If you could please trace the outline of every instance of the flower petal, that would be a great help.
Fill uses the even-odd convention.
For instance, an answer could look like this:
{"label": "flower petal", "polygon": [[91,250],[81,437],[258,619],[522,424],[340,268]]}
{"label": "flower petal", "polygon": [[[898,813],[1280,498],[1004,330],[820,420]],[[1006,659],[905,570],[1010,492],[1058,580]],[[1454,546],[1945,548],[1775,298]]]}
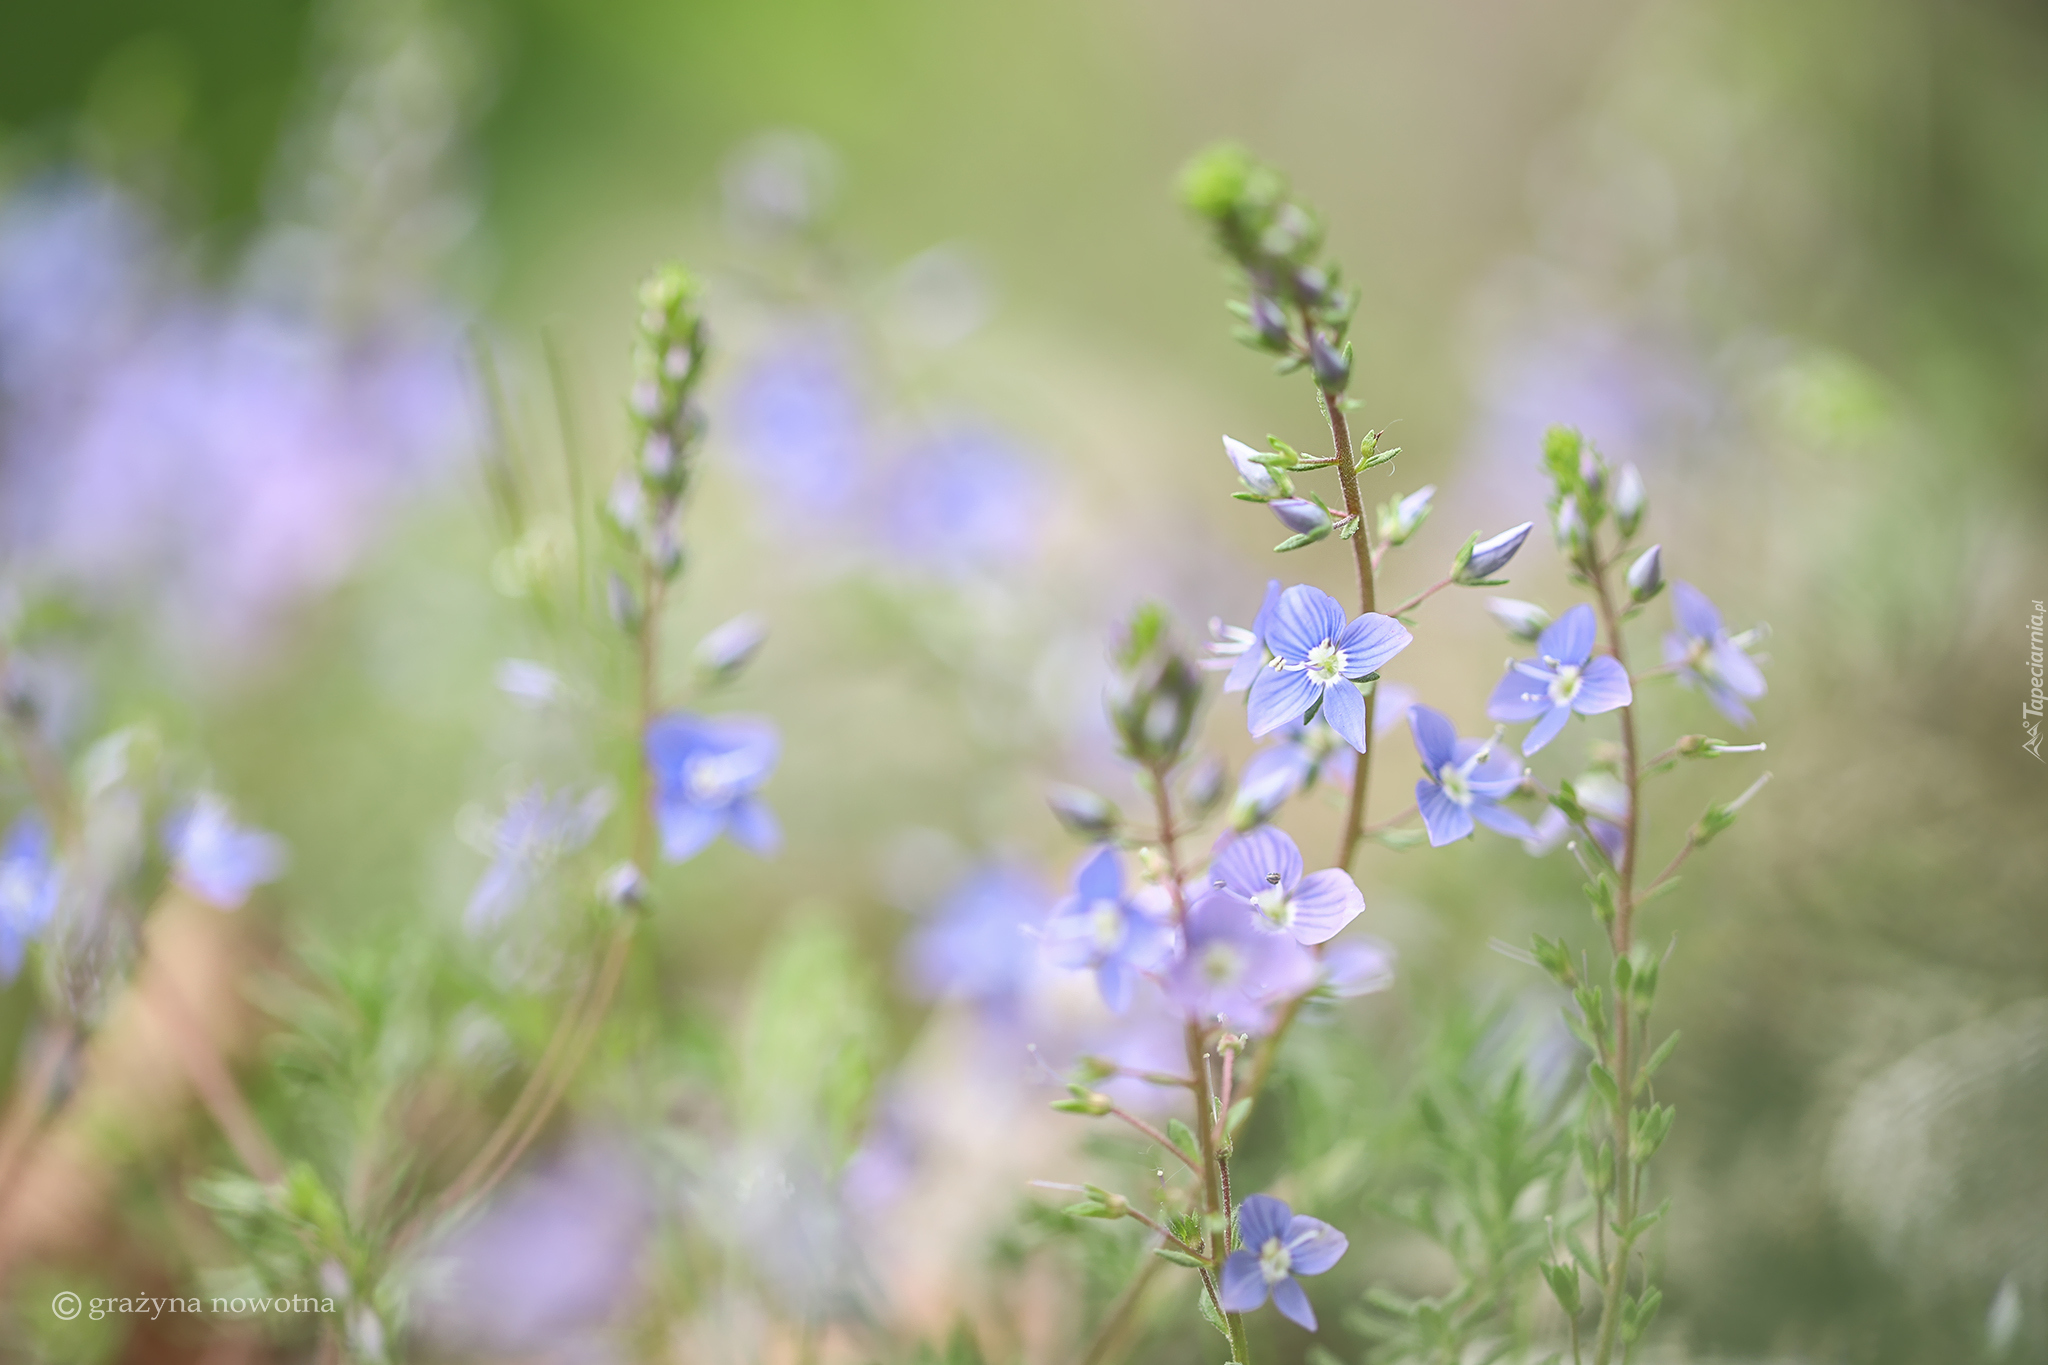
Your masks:
{"label": "flower petal", "polygon": [[1674,621],[1687,636],[1713,642],[1721,633],[1723,628],[1722,619],[1714,604],[1700,591],[1689,583],[1682,580],[1673,580],[1671,585]]}
{"label": "flower petal", "polygon": [[1583,715],[1596,715],[1628,705],[1632,700],[1632,689],[1627,672],[1618,661],[1610,656],[1603,655],[1587,664],[1580,687],[1573,699],[1571,709]]}
{"label": "flower petal", "polygon": [[1290,1221],[1285,1241],[1290,1253],[1292,1274],[1300,1275],[1316,1275],[1327,1272],[1348,1250],[1348,1238],[1325,1221],[1298,1214]]}
{"label": "flower petal", "polygon": [[1534,829],[1524,817],[1486,798],[1476,798],[1471,809],[1471,814],[1476,821],[1490,829],[1516,839],[1528,839],[1534,837]]}
{"label": "flower petal", "polygon": [[1503,676],[1490,696],[1487,712],[1491,719],[1512,723],[1534,719],[1552,707],[1545,684],[1523,672],[1519,667],[1511,666]]}
{"label": "flower petal", "polygon": [[1411,632],[1396,619],[1377,612],[1370,612],[1362,615],[1345,626],[1336,642],[1345,655],[1347,677],[1361,677],[1376,671],[1407,647],[1413,640]]}
{"label": "flower petal", "polygon": [[1432,774],[1440,773],[1443,766],[1454,761],[1458,736],[1454,724],[1442,713],[1428,706],[1417,704],[1410,709],[1408,718],[1415,745],[1426,770]]}
{"label": "flower petal", "polygon": [[1558,706],[1547,713],[1531,729],[1525,737],[1521,747],[1524,756],[1531,756],[1547,745],[1562,729],[1572,712],[1568,706]]}
{"label": "flower petal", "polygon": [[1346,620],[1342,607],[1328,594],[1310,585],[1294,585],[1281,593],[1268,625],[1266,642],[1276,655],[1296,664],[1305,661],[1309,652],[1323,643],[1334,643],[1345,628]]}
{"label": "flower petal", "polygon": [[1341,869],[1331,868],[1304,877],[1291,899],[1294,910],[1291,931],[1297,943],[1310,946],[1326,943],[1361,913],[1365,907],[1364,897],[1351,876]]}
{"label": "flower petal", "polygon": [[[1290,890],[1301,880],[1304,864],[1298,846],[1290,836],[1268,825],[1240,834],[1226,834],[1217,842],[1212,857],[1212,877],[1221,881],[1235,894],[1249,901],[1276,886]],[[1277,874],[1277,883],[1268,879]]]}
{"label": "flower petal", "polygon": [[1274,1304],[1281,1314],[1310,1332],[1317,1331],[1317,1319],[1304,1290],[1298,1281],[1290,1277],[1276,1282],[1271,1289]]}
{"label": "flower petal", "polygon": [[1267,1195],[1259,1194],[1246,1197],[1239,1206],[1239,1225],[1242,1245],[1256,1255],[1269,1239],[1285,1237],[1293,1217],[1291,1209],[1283,1200]]}
{"label": "flower petal", "polygon": [[1543,631],[1537,642],[1538,657],[1553,659],[1562,664],[1583,665],[1590,656],[1597,637],[1597,625],[1592,607],[1584,602],[1567,611]]}
{"label": "flower petal", "polygon": [[1364,752],[1367,746],[1365,727],[1365,701],[1356,686],[1346,680],[1338,680],[1324,690],[1324,704],[1320,714],[1323,720],[1355,751]]}
{"label": "flower petal", "polygon": [[1269,1293],[1256,1252],[1240,1248],[1228,1256],[1223,1267],[1219,1297],[1224,1311],[1234,1313],[1250,1312],[1263,1305]]}
{"label": "flower petal", "polygon": [[1105,844],[1090,852],[1076,868],[1074,883],[1077,894],[1085,900],[1119,900],[1122,892],[1122,874],[1119,854],[1114,846]]}
{"label": "flower petal", "polygon": [[1251,685],[1247,712],[1248,730],[1253,737],[1261,737],[1291,722],[1299,721],[1318,696],[1319,689],[1302,670],[1266,670],[1261,671]]}
{"label": "flower petal", "polygon": [[726,810],[701,808],[684,801],[666,801],[659,803],[656,813],[664,860],[673,863],[687,861],[714,841],[726,824]]}
{"label": "flower petal", "polygon": [[1715,645],[1710,656],[1714,670],[1728,688],[1744,698],[1753,699],[1765,695],[1767,687],[1764,677],[1748,654],[1731,641],[1723,640]]}
{"label": "flower petal", "polygon": [[1115,1014],[1122,1015],[1129,1010],[1134,982],[1132,973],[1119,958],[1111,957],[1103,960],[1097,967],[1097,981],[1105,1005]]}
{"label": "flower petal", "polygon": [[1381,940],[1355,935],[1343,942],[1332,944],[1322,958],[1325,989],[1339,998],[1352,998],[1385,989],[1394,979],[1395,952],[1391,945]]}
{"label": "flower petal", "polygon": [[763,801],[749,797],[743,797],[732,804],[728,812],[729,819],[728,836],[738,845],[764,857],[779,851],[781,843],[781,829],[777,819]]}
{"label": "flower petal", "polygon": [[1435,783],[1425,779],[1416,783],[1416,800],[1432,846],[1439,847],[1470,836],[1474,829],[1472,818],[1468,811],[1453,800]]}
{"label": "flower petal", "polygon": [[[1708,678],[1698,680],[1711,703],[1734,723],[1746,729],[1754,722],[1753,714],[1741,698],[1729,689]],[[1692,681],[1687,676],[1681,674],[1681,681]]]}

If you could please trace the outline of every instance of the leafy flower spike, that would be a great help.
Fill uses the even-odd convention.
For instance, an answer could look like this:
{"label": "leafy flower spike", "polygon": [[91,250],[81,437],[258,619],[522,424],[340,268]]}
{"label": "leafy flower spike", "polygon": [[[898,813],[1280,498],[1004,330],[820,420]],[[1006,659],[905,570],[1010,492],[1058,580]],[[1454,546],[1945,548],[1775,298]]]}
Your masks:
{"label": "leafy flower spike", "polygon": [[1581,602],[1544,629],[1537,641],[1538,658],[1513,662],[1490,698],[1488,715],[1502,722],[1537,721],[1521,743],[1524,755],[1534,755],[1559,733],[1572,713],[1594,716],[1632,703],[1632,689],[1625,669],[1610,656],[1591,657],[1597,631],[1592,606]]}
{"label": "leafy flower spike", "polygon": [[1740,725],[1747,726],[1754,720],[1746,702],[1763,696],[1768,688],[1759,669],[1740,644],[1727,635],[1717,608],[1705,595],[1687,582],[1672,581],[1674,619],[1679,629],[1665,637],[1664,654],[1683,684],[1701,689],[1716,708]]}
{"label": "leafy flower spike", "polygon": [[1499,804],[1522,784],[1519,766],[1504,755],[1493,755],[1493,742],[1459,737],[1451,720],[1433,708],[1417,705],[1409,713],[1410,727],[1426,776],[1415,784],[1416,800],[1432,846],[1439,847],[1473,835],[1476,822],[1509,836],[1526,839],[1534,835],[1526,819]]}
{"label": "leafy flower spike", "polygon": [[1075,871],[1074,894],[1058,904],[1046,928],[1046,954],[1059,967],[1094,969],[1104,1002],[1113,1011],[1122,1015],[1129,1007],[1137,975],[1159,967],[1171,952],[1174,936],[1169,925],[1145,912],[1125,891],[1122,861],[1114,848],[1105,844],[1086,857]]}
{"label": "leafy flower spike", "polygon": [[1349,1248],[1345,1235],[1325,1222],[1305,1215],[1294,1215],[1289,1205],[1272,1196],[1254,1195],[1244,1199],[1238,1211],[1242,1247],[1229,1255],[1222,1269],[1220,1301],[1225,1312],[1246,1313],[1264,1305],[1269,1295],[1280,1313],[1307,1330],[1316,1331],[1317,1319],[1297,1276],[1318,1275],[1332,1268]]}
{"label": "leafy flower spike", "polygon": [[1304,860],[1293,838],[1270,826],[1261,826],[1242,834],[1225,834],[1215,846],[1211,874],[1217,888],[1251,905],[1261,923],[1307,946],[1324,944],[1364,911],[1363,895],[1347,871],[1331,868],[1303,877]]}
{"label": "leafy flower spike", "polygon": [[707,718],[677,711],[658,718],[648,728],[645,741],[646,759],[655,789],[655,812],[665,860],[678,863],[694,857],[723,833],[748,850],[765,856],[780,847],[780,825],[755,793],[772,771],[779,756],[779,736],[767,721],[735,716]]}
{"label": "leafy flower spike", "polygon": [[1365,701],[1353,681],[1371,675],[1413,641],[1410,632],[1391,617],[1371,612],[1347,622],[1343,608],[1329,595],[1309,585],[1297,585],[1282,592],[1271,613],[1262,639],[1274,657],[1271,666],[1258,672],[1249,692],[1248,723],[1252,736],[1263,736],[1316,710],[1355,751],[1366,751]]}

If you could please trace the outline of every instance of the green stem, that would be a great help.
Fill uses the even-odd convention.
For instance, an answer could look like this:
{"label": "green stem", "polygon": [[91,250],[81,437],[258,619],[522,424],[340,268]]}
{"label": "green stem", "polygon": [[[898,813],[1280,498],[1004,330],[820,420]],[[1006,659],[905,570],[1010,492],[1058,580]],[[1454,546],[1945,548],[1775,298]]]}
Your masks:
{"label": "green stem", "polygon": [[[1325,394],[1323,404],[1337,458],[1337,468],[1347,516],[1356,518],[1357,532],[1350,538],[1356,571],[1360,615],[1376,611],[1375,564],[1354,462],[1351,437],[1341,399]],[[1358,755],[1350,797],[1336,864],[1348,872],[1363,834],[1368,797],[1371,763],[1370,738],[1374,721],[1375,694],[1366,693],[1364,725],[1368,748]],[[1277,1042],[1281,1033],[1276,1029],[1273,1040]]]}

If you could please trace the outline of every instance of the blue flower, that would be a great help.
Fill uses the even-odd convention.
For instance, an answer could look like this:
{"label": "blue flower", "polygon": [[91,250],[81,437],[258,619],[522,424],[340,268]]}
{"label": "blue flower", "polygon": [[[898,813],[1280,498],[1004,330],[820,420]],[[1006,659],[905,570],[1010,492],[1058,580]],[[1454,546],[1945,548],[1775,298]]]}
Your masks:
{"label": "blue flower", "polygon": [[1252,736],[1264,736],[1315,709],[1352,748],[1363,753],[1367,747],[1364,700],[1353,681],[1371,675],[1410,643],[1413,636],[1392,617],[1370,612],[1348,622],[1337,600],[1313,586],[1297,585],[1282,592],[1270,614],[1262,639],[1274,657],[1271,666],[1259,670],[1249,692],[1248,724]]}
{"label": "blue flower", "polygon": [[1217,889],[1236,897],[1256,911],[1261,924],[1286,935],[1309,947],[1327,942],[1364,910],[1364,897],[1349,873],[1332,867],[1304,877],[1304,861],[1292,837],[1268,825],[1244,833],[1223,835],[1215,846],[1210,874]]}
{"label": "blue flower", "polygon": [[658,718],[649,726],[645,741],[646,760],[654,782],[655,812],[665,860],[682,863],[702,851],[722,833],[749,850],[766,856],[780,846],[780,828],[773,815],[754,793],[772,771],[779,756],[779,736],[766,720],[739,716],[707,718],[677,711]]}
{"label": "blue flower", "polygon": [[973,569],[989,571],[1029,558],[1041,541],[1051,500],[1043,468],[1008,438],[986,424],[957,421],[908,446],[879,473],[871,519],[882,550],[900,561],[943,574]]}
{"label": "blue flower", "polygon": [[225,800],[211,793],[200,793],[186,809],[166,821],[162,833],[176,879],[185,888],[223,910],[239,909],[256,886],[275,880],[284,870],[288,855],[283,841],[268,833],[237,825]]}
{"label": "blue flower", "polygon": [[[1597,772],[1580,775],[1573,785],[1577,798],[1587,814],[1586,826],[1610,864],[1618,865],[1623,853],[1626,834],[1624,826],[1629,808],[1628,794],[1625,786],[1613,777]],[[1555,849],[1570,832],[1569,822],[1562,811],[1553,806],[1536,821],[1529,835],[1524,838],[1524,847],[1533,855],[1541,856]]]}
{"label": "blue flower", "polygon": [[1630,704],[1633,695],[1627,672],[1610,656],[1591,657],[1597,631],[1592,607],[1581,602],[1543,630],[1537,641],[1538,658],[1513,662],[1489,699],[1488,715],[1503,722],[1537,721],[1523,740],[1522,753],[1532,756],[1558,734],[1572,713],[1595,715]]}
{"label": "blue flower", "polygon": [[1218,618],[1212,618],[1210,625],[1212,641],[1209,647],[1210,658],[1203,663],[1206,668],[1228,668],[1223,690],[1228,693],[1245,691],[1250,687],[1259,669],[1266,661],[1265,632],[1280,594],[1280,585],[1278,579],[1269,581],[1263,601],[1249,629],[1226,625]]}
{"label": "blue flower", "polygon": [[1172,951],[1172,927],[1126,893],[1120,857],[1114,848],[1105,844],[1085,857],[1075,872],[1075,893],[1057,905],[1046,929],[1045,944],[1048,955],[1057,966],[1094,969],[1103,999],[1111,1010],[1120,1014],[1128,1010],[1137,975],[1158,968]]}
{"label": "blue flower", "polygon": [[1221,1274],[1220,1301],[1225,1313],[1244,1313],[1260,1308],[1269,1296],[1283,1315],[1311,1332],[1317,1329],[1316,1316],[1297,1277],[1322,1274],[1334,1266],[1349,1248],[1346,1236],[1322,1220],[1294,1214],[1287,1203],[1264,1194],[1245,1198],[1237,1210],[1241,1247],[1226,1258]]}
{"label": "blue flower", "polygon": [[612,807],[612,794],[602,787],[580,795],[568,788],[551,795],[538,783],[512,800],[492,831],[493,861],[474,890],[465,910],[465,924],[473,933],[497,924],[519,908],[563,858],[587,845]]}
{"label": "blue flower", "polygon": [[1189,1018],[1206,1023],[1223,1020],[1231,1027],[1261,1033],[1268,1026],[1270,1006],[1311,988],[1318,976],[1318,965],[1312,955],[1287,935],[1273,932],[1243,897],[1224,888],[1205,895],[1189,910],[1183,927],[1184,947],[1165,978],[1168,994]]}
{"label": "blue flower", "polygon": [[0,848],[0,983],[10,982],[19,971],[27,945],[36,939],[49,923],[62,887],[62,869],[52,860],[49,833],[37,816],[25,815],[16,820]]}
{"label": "blue flower", "polygon": [[1520,767],[1504,756],[1491,756],[1492,742],[1459,737],[1450,719],[1432,708],[1416,705],[1408,715],[1412,733],[1426,776],[1416,784],[1415,794],[1432,846],[1440,846],[1471,836],[1477,822],[1509,836],[1528,839],[1534,833],[1525,819],[1499,804],[1522,784]]}
{"label": "blue flower", "polygon": [[1046,916],[1048,896],[1037,880],[1016,869],[999,866],[980,869],[947,895],[930,920],[911,937],[904,962],[919,991],[927,998],[962,997],[998,1019],[1015,1018],[1032,970],[1032,940]]}
{"label": "blue flower", "polygon": [[1664,654],[1683,684],[1701,689],[1720,712],[1746,727],[1754,720],[1746,702],[1762,697],[1768,689],[1764,677],[1742,646],[1725,632],[1718,610],[1705,595],[1685,581],[1672,581],[1674,619],[1679,629],[1665,637]]}
{"label": "blue flower", "polygon": [[1393,983],[1396,952],[1391,944],[1375,938],[1353,935],[1343,942],[1330,944],[1321,958],[1322,988],[1338,998],[1351,998],[1383,990]]}

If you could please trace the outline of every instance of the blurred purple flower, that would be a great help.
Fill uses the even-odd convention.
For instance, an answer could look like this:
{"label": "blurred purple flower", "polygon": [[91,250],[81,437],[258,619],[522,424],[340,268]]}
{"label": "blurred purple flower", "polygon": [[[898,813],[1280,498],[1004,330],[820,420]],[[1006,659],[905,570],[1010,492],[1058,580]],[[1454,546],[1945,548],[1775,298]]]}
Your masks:
{"label": "blurred purple flower", "polygon": [[[1629,807],[1627,789],[1621,782],[1603,773],[1588,773],[1580,776],[1573,785],[1580,804],[1588,812],[1587,827],[1610,864],[1619,864],[1626,836],[1624,827]],[[1533,855],[1547,854],[1563,842],[1571,828],[1563,812],[1553,806],[1540,817],[1524,840],[1524,846]]]}
{"label": "blurred purple flower", "polygon": [[1499,804],[1522,784],[1520,767],[1505,756],[1492,756],[1492,742],[1459,737],[1451,720],[1432,708],[1416,705],[1409,714],[1410,727],[1426,775],[1415,787],[1416,800],[1432,846],[1441,846],[1471,836],[1477,822],[1511,837],[1528,838],[1532,832],[1527,820]]}
{"label": "blurred purple flower", "polygon": [[969,1000],[989,1018],[1007,1023],[1018,1018],[1022,996],[1032,976],[1036,953],[1034,939],[1046,918],[1050,899],[1038,880],[1015,868],[997,866],[979,870],[948,894],[929,921],[911,937],[905,954],[906,968],[920,993],[929,999],[952,997]]}
{"label": "blurred purple flower", "polygon": [[656,815],[665,860],[678,863],[694,857],[723,833],[748,850],[765,856],[780,847],[780,828],[773,815],[754,793],[775,768],[781,744],[775,728],[764,719],[736,716],[706,718],[676,711],[654,720],[645,737],[645,754],[655,786]]}
{"label": "blurred purple flower", "polygon": [[1348,1249],[1348,1238],[1329,1224],[1304,1215],[1294,1215],[1287,1203],[1268,1195],[1251,1195],[1238,1207],[1241,1247],[1228,1255],[1221,1272],[1220,1301],[1225,1312],[1242,1313],[1260,1308],[1270,1295],[1279,1312],[1307,1330],[1316,1331],[1317,1319],[1297,1277],[1321,1274],[1332,1268]]}
{"label": "blurred purple flower", "polygon": [[1026,558],[1037,547],[1050,500],[1043,473],[1016,445],[985,425],[958,422],[912,443],[877,471],[871,518],[879,549],[889,557],[940,572],[994,568]]}
{"label": "blurred purple flower", "polygon": [[12,980],[20,969],[27,946],[47,928],[62,888],[62,871],[53,859],[49,832],[39,816],[23,815],[14,822],[0,851],[0,985]]}
{"label": "blurred purple flower", "polygon": [[1537,642],[1538,658],[1513,662],[1490,698],[1488,712],[1494,720],[1509,722],[1537,720],[1521,744],[1524,755],[1534,755],[1555,737],[1572,713],[1595,715],[1630,704],[1633,695],[1628,674],[1612,656],[1591,657],[1597,633],[1593,609],[1583,602],[1563,614],[1542,632]]}
{"label": "blurred purple flower", "polygon": [[565,788],[551,796],[537,783],[512,801],[492,832],[494,859],[472,894],[465,911],[465,924],[473,934],[497,925],[522,906],[563,858],[587,845],[611,810],[612,794],[603,787],[580,794]]}
{"label": "blurred purple flower", "polygon": [[1257,921],[1307,947],[1326,943],[1364,910],[1364,897],[1349,873],[1333,867],[1305,876],[1302,856],[1292,837],[1270,826],[1261,826],[1241,834],[1225,833],[1214,846],[1210,874],[1219,892],[1234,896],[1257,912]]}
{"label": "blurred purple flower", "polygon": [[1222,1019],[1231,1027],[1260,1033],[1268,1026],[1270,1005],[1300,993],[1312,986],[1319,971],[1314,957],[1287,935],[1275,933],[1261,923],[1258,913],[1239,896],[1223,889],[1203,896],[1187,913],[1182,953],[1167,975],[1167,992],[1189,1017],[1206,1022]]}
{"label": "blurred purple flower", "polygon": [[287,851],[284,842],[274,835],[237,824],[227,803],[215,793],[202,792],[184,809],[166,821],[161,834],[179,884],[222,910],[239,909],[256,886],[275,880],[286,867]]}
{"label": "blurred purple flower", "polygon": [[1103,845],[1086,856],[1076,869],[1073,895],[1060,902],[1046,926],[1045,953],[1054,966],[1093,969],[1104,1003],[1119,1015],[1129,1008],[1137,975],[1157,968],[1172,951],[1172,927],[1146,910],[1126,890],[1120,856],[1113,846]]}
{"label": "blurred purple flower", "polygon": [[1204,666],[1211,669],[1228,668],[1223,690],[1228,694],[1248,690],[1267,657],[1265,634],[1280,594],[1280,582],[1276,579],[1269,581],[1262,602],[1249,629],[1224,625],[1219,617],[1210,622],[1212,640]]}
{"label": "blurred purple flower", "polygon": [[1392,945],[1382,940],[1354,934],[1342,941],[1328,945],[1321,959],[1324,989],[1338,998],[1351,998],[1384,990],[1393,983],[1396,952]]}
{"label": "blurred purple flower", "polygon": [[814,517],[843,512],[854,500],[871,457],[873,443],[857,371],[840,345],[823,328],[818,335],[796,337],[776,344],[747,370],[736,387],[726,425],[749,470],[775,495],[774,504]]}
{"label": "blurred purple flower", "polygon": [[1272,612],[1264,641],[1277,660],[1274,668],[1260,671],[1250,689],[1247,726],[1255,737],[1266,735],[1317,707],[1325,720],[1354,749],[1363,753],[1367,746],[1364,699],[1352,681],[1373,673],[1412,642],[1411,633],[1390,617],[1370,612],[1347,622],[1343,608],[1329,595],[1309,585],[1297,585],[1282,592]]}
{"label": "blurred purple flower", "polygon": [[1762,696],[1768,691],[1765,679],[1742,645],[1727,635],[1717,608],[1703,593],[1685,581],[1672,581],[1674,619],[1678,629],[1665,637],[1664,654],[1682,684],[1702,690],[1715,707],[1734,722],[1747,728],[1754,718],[1746,703]]}

